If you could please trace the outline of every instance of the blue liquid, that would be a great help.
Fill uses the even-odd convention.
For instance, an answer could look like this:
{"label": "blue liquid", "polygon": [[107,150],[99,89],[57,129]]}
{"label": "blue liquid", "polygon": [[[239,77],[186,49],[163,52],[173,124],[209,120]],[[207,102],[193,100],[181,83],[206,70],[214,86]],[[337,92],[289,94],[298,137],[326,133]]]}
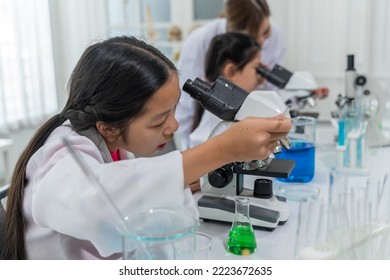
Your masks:
{"label": "blue liquid", "polygon": [[345,121],[343,120],[339,120],[338,127],[339,128],[338,131],[338,145],[343,146],[345,145],[345,134],[346,136],[345,129],[346,129],[345,125]]}
{"label": "blue liquid", "polygon": [[292,148],[289,150],[282,149],[284,150],[280,153],[275,155],[275,158],[282,159],[287,159],[295,161],[295,166],[293,170],[288,178],[276,178],[279,180],[285,182],[303,182],[303,183],[311,181],[314,175],[315,165],[315,148],[313,143],[309,143],[305,142],[297,141],[296,142],[292,141]]}

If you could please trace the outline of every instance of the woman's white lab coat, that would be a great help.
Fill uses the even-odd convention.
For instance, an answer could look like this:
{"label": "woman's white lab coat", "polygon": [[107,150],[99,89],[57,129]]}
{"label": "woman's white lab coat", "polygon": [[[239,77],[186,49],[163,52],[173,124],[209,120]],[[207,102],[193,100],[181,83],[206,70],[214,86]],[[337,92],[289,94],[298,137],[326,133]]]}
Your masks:
{"label": "woman's white lab coat", "polygon": [[124,160],[113,162],[106,145],[100,135],[94,130],[87,131],[81,135],[71,130],[68,121],[61,126],[55,129],[43,147],[38,150],[29,161],[26,174],[28,181],[24,196],[24,210],[26,225],[26,239],[27,258],[32,259],[87,259],[120,258],[121,249],[121,237],[116,229],[119,219],[97,187],[89,181],[80,168],[69,153],[62,140],[62,136],[67,136],[70,142],[85,160],[106,189],[120,211],[125,215],[130,215],[138,210],[163,207],[182,209],[189,209],[194,216],[198,215],[192,194],[188,188],[184,190],[184,182],[181,152],[176,151],[159,157],[145,158],[135,158],[133,154],[120,150],[120,157]]}
{"label": "woman's white lab coat", "polygon": [[[188,79],[205,78],[205,57],[211,41],[214,36],[221,34],[226,33],[226,19],[216,19],[194,30],[185,41],[181,50],[180,58],[178,64],[180,82],[181,88]],[[195,111],[195,102],[187,93],[183,92],[180,98],[176,111],[176,117],[179,123],[179,130],[176,132],[180,140],[180,149],[185,151],[189,146],[189,134],[191,133]],[[261,62],[272,68],[276,64],[283,64],[286,51],[282,37],[281,32],[272,25],[272,30],[271,35],[262,46],[261,55]],[[269,88],[275,88],[269,85],[268,85]]]}

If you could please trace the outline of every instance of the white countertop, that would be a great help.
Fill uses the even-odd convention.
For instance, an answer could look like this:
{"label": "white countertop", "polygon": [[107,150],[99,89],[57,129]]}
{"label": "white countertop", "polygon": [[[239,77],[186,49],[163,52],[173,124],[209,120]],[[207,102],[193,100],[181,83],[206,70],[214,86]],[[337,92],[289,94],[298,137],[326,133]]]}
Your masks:
{"label": "white countertop", "polygon": [[[199,231],[209,234],[212,238],[212,259],[284,259],[282,260],[294,259],[295,242],[297,230],[299,202],[287,201],[290,213],[289,218],[285,224],[277,226],[274,231],[268,231],[255,229],[255,233],[257,242],[257,251],[252,255],[243,257],[231,254],[225,250],[225,244],[231,225],[225,223],[205,222],[201,219]],[[315,175],[312,181],[307,184],[320,188],[320,195],[318,201],[323,201],[328,200],[329,178],[332,167],[334,167],[337,161],[337,154],[334,141],[335,129],[329,125],[318,125],[316,147],[316,162]],[[362,176],[356,175],[349,175],[350,178],[359,181],[363,181],[370,177],[375,177],[382,180],[385,173],[390,171],[390,147],[383,147],[381,148],[372,148],[368,150],[370,168],[369,175]],[[248,175],[244,175],[245,188],[252,188],[254,180],[259,177]],[[279,185],[286,183],[278,181],[274,178],[269,178],[273,180],[274,194]],[[199,198],[202,194],[197,192],[194,197]]]}

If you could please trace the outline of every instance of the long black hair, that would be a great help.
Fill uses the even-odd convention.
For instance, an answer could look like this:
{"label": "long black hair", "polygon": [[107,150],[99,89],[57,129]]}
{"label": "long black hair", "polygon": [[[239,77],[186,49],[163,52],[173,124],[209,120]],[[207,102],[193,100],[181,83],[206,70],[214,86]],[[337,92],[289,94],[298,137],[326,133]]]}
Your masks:
{"label": "long black hair", "polygon": [[[260,47],[255,38],[245,34],[236,32],[229,32],[215,36],[212,40],[207,51],[205,59],[205,77],[208,82],[214,82],[222,72],[223,67],[228,63],[234,63],[237,70],[241,70],[256,56],[260,49]],[[195,111],[195,114],[193,126],[193,131],[199,125],[204,109],[197,103]]]}
{"label": "long black hair", "polygon": [[234,63],[237,70],[242,70],[257,54],[260,50],[260,47],[254,37],[242,33],[234,32],[228,32],[214,37],[211,42],[205,57],[205,78],[212,83],[220,74],[221,76],[222,68],[228,63]]}
{"label": "long black hair", "polygon": [[8,259],[25,259],[26,255],[24,235],[25,231],[25,222],[23,212],[23,193],[28,181],[26,177],[26,169],[30,158],[45,142],[54,129],[61,125],[65,120],[69,119],[74,130],[79,131],[95,127],[98,120],[120,129],[122,137],[125,137],[125,130],[129,121],[141,115],[145,104],[161,86],[165,84],[173,73],[177,71],[173,63],[155,48],[134,37],[115,37],[92,45],[85,50],[71,75],[68,86],[69,95],[66,105],[62,111],[48,120],[45,124],[38,129],[17,161],[11,180],[8,196],[6,211],[3,258]]}

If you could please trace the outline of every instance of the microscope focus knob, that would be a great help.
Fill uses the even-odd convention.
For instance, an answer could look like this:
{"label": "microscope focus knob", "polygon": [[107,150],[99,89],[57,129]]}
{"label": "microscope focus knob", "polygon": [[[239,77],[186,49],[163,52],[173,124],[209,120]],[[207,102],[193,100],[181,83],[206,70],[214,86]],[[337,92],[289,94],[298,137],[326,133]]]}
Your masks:
{"label": "microscope focus knob", "polygon": [[223,188],[229,184],[232,181],[233,177],[233,172],[230,165],[226,166],[224,166],[213,171],[208,174],[208,178],[210,185],[216,188]]}
{"label": "microscope focus knob", "polygon": [[357,76],[355,83],[356,81],[356,85],[362,86],[366,84],[367,80],[365,76],[361,75]]}
{"label": "microscope focus knob", "polygon": [[270,198],[274,195],[273,194],[272,180],[262,178],[260,179],[256,179],[254,183],[254,187],[253,194],[254,197],[261,198],[265,199]]}

